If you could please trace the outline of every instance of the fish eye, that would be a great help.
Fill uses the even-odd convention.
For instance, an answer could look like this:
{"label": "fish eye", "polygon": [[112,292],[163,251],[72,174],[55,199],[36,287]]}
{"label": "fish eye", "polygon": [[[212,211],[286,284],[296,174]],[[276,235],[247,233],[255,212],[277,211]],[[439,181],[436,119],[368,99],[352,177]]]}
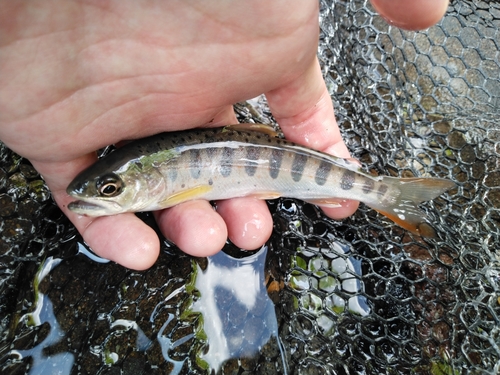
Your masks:
{"label": "fish eye", "polygon": [[112,197],[117,195],[121,192],[123,183],[121,179],[116,175],[114,174],[105,175],[100,177],[96,184],[97,189],[99,193],[103,196],[108,197]]}

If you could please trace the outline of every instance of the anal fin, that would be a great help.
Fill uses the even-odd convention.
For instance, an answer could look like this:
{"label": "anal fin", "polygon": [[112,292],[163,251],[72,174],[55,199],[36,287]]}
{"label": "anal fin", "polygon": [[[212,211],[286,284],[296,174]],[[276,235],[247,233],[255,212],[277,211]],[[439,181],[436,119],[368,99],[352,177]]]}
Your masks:
{"label": "anal fin", "polygon": [[282,196],[282,194],[278,192],[274,191],[264,191],[260,192],[252,193],[248,196],[253,197],[259,199],[265,200],[269,200],[276,199]]}
{"label": "anal fin", "polygon": [[341,201],[339,200],[333,199],[329,198],[331,199],[314,199],[306,200],[306,202],[316,205],[328,208],[338,208],[342,207]]}

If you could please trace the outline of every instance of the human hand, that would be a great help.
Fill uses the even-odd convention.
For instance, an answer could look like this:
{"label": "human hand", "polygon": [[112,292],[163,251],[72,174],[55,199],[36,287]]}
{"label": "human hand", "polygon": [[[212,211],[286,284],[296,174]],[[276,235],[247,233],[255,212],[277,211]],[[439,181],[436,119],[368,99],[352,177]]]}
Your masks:
{"label": "human hand", "polygon": [[[349,157],[335,121],[331,100],[324,84],[316,57],[318,38],[318,5],[316,1],[301,2],[292,7],[287,0],[245,2],[195,1],[156,1],[144,2],[55,0],[32,2],[1,2],[0,7],[0,139],[14,151],[29,159],[44,178],[58,204],[97,254],[130,268],[143,269],[152,265],[158,256],[159,241],[154,231],[132,214],[93,218],[76,215],[66,208],[71,199],[64,190],[76,174],[96,160],[95,149],[123,140],[139,138],[156,133],[202,126],[219,126],[237,122],[231,104],[265,93],[274,115],[288,139],[342,157]],[[221,250],[228,235],[237,246],[249,249],[258,248],[270,237],[273,221],[264,202],[251,198],[239,198],[218,203],[217,213],[206,201],[192,201],[154,214],[162,232],[185,252],[198,256],[206,256]],[[324,210],[330,216],[338,219],[352,214],[357,207],[357,202],[346,202],[342,208]],[[374,1],[381,13],[394,7],[381,0]],[[428,10],[440,8],[434,3],[427,5]]]}

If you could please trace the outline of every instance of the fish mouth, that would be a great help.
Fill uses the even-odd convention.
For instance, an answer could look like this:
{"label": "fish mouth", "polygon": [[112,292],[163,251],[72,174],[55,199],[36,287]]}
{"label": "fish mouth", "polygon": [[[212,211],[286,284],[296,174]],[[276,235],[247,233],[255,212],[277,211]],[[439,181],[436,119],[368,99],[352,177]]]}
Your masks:
{"label": "fish mouth", "polygon": [[96,203],[79,200],[68,203],[68,209],[73,212],[81,215],[92,216],[103,216],[112,215],[118,213],[113,211],[109,205],[101,205]]}

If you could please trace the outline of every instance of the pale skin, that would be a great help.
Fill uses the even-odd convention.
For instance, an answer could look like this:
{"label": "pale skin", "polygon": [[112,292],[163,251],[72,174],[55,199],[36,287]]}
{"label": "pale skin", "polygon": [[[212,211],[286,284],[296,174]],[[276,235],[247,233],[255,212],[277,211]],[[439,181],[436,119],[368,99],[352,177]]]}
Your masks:
{"label": "pale skin", "polygon": [[[107,145],[162,132],[205,126],[220,126],[237,122],[231,105],[264,93],[275,117],[288,139],[341,157],[350,157],[336,123],[332,105],[316,59],[318,36],[318,1],[260,0],[168,1],[164,0],[134,1],[84,1],[49,0],[43,1],[4,1],[0,3],[0,139],[15,152],[29,159],[44,178],[59,206],[74,224],[95,253],[132,269],[147,269],[157,260],[160,246],[156,233],[131,213],[107,217],[93,218],[76,215],[66,208],[71,199],[64,190],[76,174],[96,160],[95,150]],[[266,242],[272,232],[272,219],[265,202],[250,197],[217,202],[217,212],[205,201],[194,201],[154,213],[162,233],[187,253],[198,256],[208,256],[221,250],[228,236],[238,247],[256,249]],[[436,23],[446,11],[447,0],[400,0],[371,0],[377,11],[392,24],[409,29],[422,29]],[[339,208],[324,208],[325,214],[338,219],[351,215],[357,209],[357,202],[347,201]]]}

